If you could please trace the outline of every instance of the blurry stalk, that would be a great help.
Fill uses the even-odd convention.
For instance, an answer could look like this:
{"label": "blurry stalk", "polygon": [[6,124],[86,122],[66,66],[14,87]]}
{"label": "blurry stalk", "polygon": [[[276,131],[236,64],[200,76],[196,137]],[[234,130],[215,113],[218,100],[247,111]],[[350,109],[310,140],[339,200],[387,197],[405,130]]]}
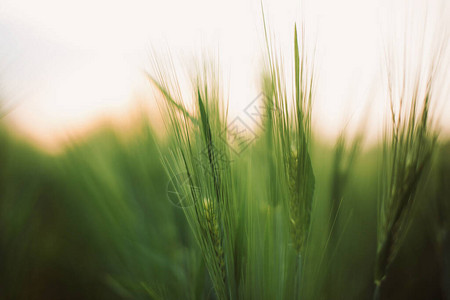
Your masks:
{"label": "blurry stalk", "polygon": [[267,160],[269,170],[267,187],[269,188],[269,200],[271,205],[276,206],[280,203],[279,194],[279,189],[277,169],[277,165],[280,159],[276,156],[274,138],[275,131],[274,116],[274,99],[273,101],[274,94],[273,85],[271,79],[270,73],[266,72],[262,76],[262,89],[264,112],[262,121],[265,139],[265,153]]}
{"label": "blurry stalk", "polygon": [[450,299],[450,144],[448,143],[440,148],[437,177],[437,190],[435,211],[436,215],[435,219],[437,223],[435,229],[435,233],[437,248],[437,254],[441,268],[441,288],[444,299]]}
{"label": "blurry stalk", "polygon": [[378,205],[378,220],[377,237],[378,243],[375,266],[374,277],[375,286],[374,299],[380,299],[381,286],[385,279],[391,264],[395,258],[407,232],[414,219],[414,209],[418,198],[416,197],[419,186],[425,181],[432,156],[435,152],[435,146],[437,135],[435,131],[431,128],[430,105],[435,100],[435,78],[439,56],[434,57],[429,70],[425,71],[420,61],[416,70],[416,74],[409,74],[409,69],[406,63],[408,54],[405,49],[402,73],[396,73],[393,60],[388,65],[388,84],[391,113],[390,123],[386,128],[384,134],[381,187],[381,193]]}
{"label": "blurry stalk", "polygon": [[327,268],[326,277],[324,283],[324,289],[328,299],[333,299],[333,274],[335,274],[334,269],[333,255],[337,251],[338,241],[338,233],[342,233],[339,228],[339,214],[349,180],[350,176],[353,172],[354,162],[360,153],[363,136],[363,128],[351,142],[350,146],[347,145],[348,138],[346,132],[344,131],[340,134],[334,149],[333,165],[331,172],[331,184],[329,199],[328,237],[325,248],[325,252],[327,263]]}
{"label": "blurry stalk", "polygon": [[[341,205],[348,182],[353,169],[354,163],[360,152],[362,137],[362,131],[353,140],[349,148],[347,148],[347,137],[344,131],[342,132],[339,137],[334,149],[334,155],[331,179],[330,202],[329,234],[330,238],[330,243],[333,239],[333,232],[339,231],[336,227],[338,223],[337,223],[339,208]],[[335,248],[331,245],[330,245],[331,249]]]}

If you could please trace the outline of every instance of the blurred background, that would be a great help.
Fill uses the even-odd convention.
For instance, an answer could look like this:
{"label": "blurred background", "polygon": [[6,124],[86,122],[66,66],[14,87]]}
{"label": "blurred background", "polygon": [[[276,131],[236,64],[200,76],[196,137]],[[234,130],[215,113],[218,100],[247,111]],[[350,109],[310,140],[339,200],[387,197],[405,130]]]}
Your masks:
{"label": "blurred background", "polygon": [[[149,56],[153,53],[171,54],[178,61],[176,67],[181,69],[206,52],[219,57],[232,114],[239,114],[259,93],[259,75],[262,70],[265,48],[261,6],[263,3],[268,24],[276,42],[287,61],[290,57],[294,22],[306,23],[308,44],[316,46],[316,66],[319,79],[316,102],[314,109],[316,130],[326,138],[336,137],[340,128],[348,124],[357,124],[370,101],[371,120],[368,127],[371,136],[376,136],[385,107],[385,100],[374,101],[383,82],[380,74],[385,64],[383,54],[394,29],[400,33],[406,28],[424,24],[425,10],[430,20],[428,33],[435,32],[445,25],[441,20],[448,20],[448,9],[440,9],[445,1],[403,1],[345,0],[337,2],[330,0],[306,1],[185,1],[173,0],[161,2],[157,1],[81,1],[73,2],[45,0],[39,2],[28,0],[4,0],[0,9],[1,60],[0,64],[1,92],[4,110],[9,112],[4,121],[29,138],[46,147],[55,147],[70,134],[82,132],[98,123],[99,119],[120,119],[138,105],[146,105],[156,122],[158,113],[151,88],[141,72],[149,66]],[[449,108],[446,106],[443,120],[450,119]],[[450,128],[449,121],[443,123],[447,132]]]}
{"label": "blurred background", "polygon": [[[187,292],[194,299],[210,297],[205,286],[210,286],[204,266],[181,210],[170,202],[167,195],[169,181],[161,163],[161,153],[167,153],[166,138],[155,94],[143,71],[151,71],[151,58],[155,55],[174,58],[176,68],[181,74],[196,59],[207,53],[219,58],[225,92],[230,104],[230,116],[239,116],[260,93],[260,77],[264,65],[265,45],[261,3],[263,5],[270,34],[286,61],[292,59],[292,43],[294,22],[306,24],[307,42],[316,48],[317,94],[313,115],[313,128],[317,141],[313,157],[318,167],[318,176],[322,189],[318,197],[326,197],[334,143],[344,127],[353,132],[364,124],[367,147],[355,171],[358,176],[352,195],[352,216],[342,243],[343,263],[348,263],[345,284],[355,291],[353,299],[368,299],[372,289],[371,280],[375,248],[376,154],[387,105],[383,72],[385,65],[383,54],[386,47],[397,40],[395,33],[410,28],[420,30],[426,22],[426,32],[448,32],[450,15],[444,1],[331,0],[301,1],[282,0],[217,1],[195,0],[146,1],[142,0],[110,1],[3,0],[0,9],[0,299],[147,299],[162,289],[169,299],[185,299]],[[417,233],[404,257],[420,254],[431,258],[425,262],[415,261],[411,267],[423,275],[420,279],[408,277],[407,284],[399,287],[392,283],[391,298],[396,299],[397,290],[408,291],[409,299],[439,299],[436,275],[436,263],[426,235],[427,227],[418,225]],[[442,103],[437,104],[442,141],[450,136],[450,108],[448,102],[448,84],[442,82]],[[401,259],[394,267],[405,278],[403,263]],[[420,37],[414,43],[425,43]]]}

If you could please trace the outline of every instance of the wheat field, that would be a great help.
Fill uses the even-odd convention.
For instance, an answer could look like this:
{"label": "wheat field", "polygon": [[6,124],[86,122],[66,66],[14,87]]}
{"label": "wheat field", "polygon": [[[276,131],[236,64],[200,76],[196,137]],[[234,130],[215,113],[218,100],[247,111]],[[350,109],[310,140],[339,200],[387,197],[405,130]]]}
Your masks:
{"label": "wheat field", "polygon": [[133,129],[125,134],[120,128],[108,125],[68,144],[59,153],[48,153],[1,123],[0,130],[0,299],[396,299],[450,299],[450,142],[440,136],[438,106],[448,102],[446,68],[448,40],[445,35],[434,37],[430,57],[416,57],[412,46],[405,43],[400,50],[387,45],[383,74],[386,84],[380,87],[387,107],[378,143],[366,146],[364,121],[353,134],[343,127],[337,140],[325,141],[314,127],[313,112],[317,93],[321,88],[317,81],[318,61],[305,36],[309,30],[303,23],[292,24],[291,61],[280,51],[263,16],[265,42],[264,65],[258,79],[260,95],[253,104],[256,127],[230,116],[218,62],[214,57],[202,57],[190,74],[188,90],[181,91],[180,78],[171,65],[153,56],[151,70],[143,75],[154,90],[166,130],[164,136],[157,135],[154,124],[144,112],[134,118]]}

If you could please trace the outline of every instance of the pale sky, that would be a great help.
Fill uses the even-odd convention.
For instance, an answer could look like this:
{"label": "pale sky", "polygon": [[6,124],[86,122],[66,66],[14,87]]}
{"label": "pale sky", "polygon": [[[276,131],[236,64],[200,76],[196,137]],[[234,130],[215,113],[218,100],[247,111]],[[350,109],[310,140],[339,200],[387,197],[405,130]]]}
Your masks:
{"label": "pale sky", "polygon": [[[36,140],[45,142],[54,141],[69,132],[88,125],[100,118],[127,114],[137,96],[145,95],[155,112],[151,90],[141,71],[149,65],[148,57],[151,51],[164,52],[169,48],[173,56],[186,63],[193,58],[198,58],[206,51],[219,54],[226,81],[232,114],[237,115],[258,95],[258,78],[265,49],[260,0],[230,0],[226,1],[194,0],[145,1],[141,0],[115,1],[91,0],[69,1],[45,0],[3,0],[0,6],[0,93],[4,108],[11,111],[4,119]],[[388,20],[398,20],[406,14],[405,1],[349,0],[324,0],[284,1],[264,0],[263,4],[270,29],[288,62],[292,55],[293,23],[305,20],[311,41],[317,41],[317,62],[319,76],[313,122],[317,130],[326,137],[333,137],[348,123],[355,128],[359,123],[370,99],[374,103],[370,105],[369,135],[376,136],[378,124],[382,124],[385,101],[384,97],[371,97],[373,91],[381,88],[380,73],[383,66],[382,51],[391,29],[399,24]],[[437,4],[446,1],[409,1],[415,14],[422,14],[426,5],[433,20],[437,19]],[[443,127],[450,131],[450,111],[448,106],[442,111]]]}

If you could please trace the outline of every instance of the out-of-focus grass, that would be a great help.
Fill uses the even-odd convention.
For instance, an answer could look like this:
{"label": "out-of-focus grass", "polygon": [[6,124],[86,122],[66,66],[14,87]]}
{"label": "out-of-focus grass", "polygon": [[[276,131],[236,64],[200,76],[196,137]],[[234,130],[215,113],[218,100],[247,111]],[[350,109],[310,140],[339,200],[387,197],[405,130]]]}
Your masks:
{"label": "out-of-focus grass", "polygon": [[195,294],[199,289],[192,284],[193,278],[199,278],[199,286],[203,285],[204,276],[202,266],[181,211],[168,200],[166,191],[168,180],[163,170],[151,128],[142,121],[136,133],[126,141],[112,129],[107,128],[81,142],[74,143],[63,154],[53,157],[44,154],[2,132],[0,197],[0,251],[1,255],[0,290],[2,299],[58,299],[62,298],[81,299],[146,298],[151,291],[157,290],[171,299],[181,299],[189,292]]}
{"label": "out-of-focus grass", "polygon": [[[79,142],[75,143],[60,155],[50,156],[15,138],[4,129],[1,133],[0,204],[0,299],[144,299],[161,297],[165,299],[215,299],[199,249],[193,239],[182,211],[168,200],[166,190],[168,182],[151,128],[143,121],[133,136],[125,138],[109,127]],[[317,237],[314,242],[315,263],[309,266],[308,293],[312,299],[369,299],[373,292],[373,267],[375,259],[376,238],[377,160],[380,151],[374,149],[361,153],[356,161],[340,204],[335,246],[328,256],[323,256],[326,239]],[[419,219],[411,228],[387,278],[384,292],[386,299],[438,299],[441,294],[440,278],[442,263],[433,239],[431,221],[436,220],[436,214],[428,209],[419,209]],[[315,167],[317,205],[313,211],[312,235],[326,237],[329,207],[329,196],[332,186],[333,147],[324,146],[317,138],[311,151],[312,162]],[[269,198],[262,188],[266,182],[267,159],[264,150],[264,139],[259,139],[251,149],[244,153],[237,167],[241,183],[254,186],[242,196],[260,199],[268,208]],[[255,266],[254,272],[263,272],[267,266],[266,255],[248,258]],[[434,176],[447,176],[448,164],[447,156],[441,155],[442,160],[436,160],[437,171]],[[448,200],[445,183],[430,185],[433,193]],[[158,144],[161,152],[166,153],[162,142]],[[265,220],[253,220],[265,227]],[[421,197],[428,199],[431,194],[422,193]],[[256,290],[264,291],[264,287],[255,286]],[[329,270],[333,270],[330,278],[326,275]]]}

